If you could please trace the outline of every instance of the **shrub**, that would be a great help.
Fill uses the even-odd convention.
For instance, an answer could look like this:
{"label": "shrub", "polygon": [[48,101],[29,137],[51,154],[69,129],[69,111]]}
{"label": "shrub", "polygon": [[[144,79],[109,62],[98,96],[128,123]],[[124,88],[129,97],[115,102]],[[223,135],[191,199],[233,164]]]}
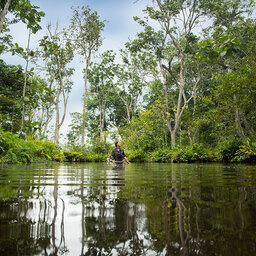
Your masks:
{"label": "shrub", "polygon": [[99,154],[95,153],[97,154],[93,154],[91,158],[93,162],[102,162],[106,161],[107,157],[107,156],[103,154]]}
{"label": "shrub", "polygon": [[242,146],[242,141],[240,140],[234,139],[231,141],[226,142],[220,146],[218,151],[220,155],[220,159],[224,162],[236,162],[237,160],[236,156],[239,151],[241,144]]}
{"label": "shrub", "polygon": [[127,150],[125,151],[128,159],[130,160],[128,161],[137,162],[144,162],[146,159],[146,153],[141,149],[137,149],[139,150],[131,150],[133,151]]}
{"label": "shrub", "polygon": [[212,150],[207,148],[201,144],[194,144],[192,147],[192,151],[194,152],[194,156],[196,159],[196,161],[203,162],[209,162],[218,161],[219,158],[218,157],[217,153],[214,153],[216,152]]}
{"label": "shrub", "polygon": [[0,162],[7,163],[26,163],[39,162],[47,160],[62,161],[64,158],[63,154],[60,149],[61,148],[56,147],[53,143],[36,140],[29,139],[25,141],[25,140],[19,138],[18,135],[7,132],[0,130]]}
{"label": "shrub", "polygon": [[64,150],[63,152],[64,158],[65,156],[66,161],[71,162],[84,162],[86,159],[85,155],[84,155],[80,152],[79,152]]}
{"label": "shrub", "polygon": [[160,149],[153,152],[150,152],[148,155],[149,160],[153,161],[154,162],[171,162],[172,158],[171,150],[167,148],[168,149]]}
{"label": "shrub", "polygon": [[193,146],[181,147],[177,147],[173,149],[172,148],[171,154],[174,162],[209,162],[216,161],[219,159],[217,154],[215,153],[211,150],[204,147],[203,145],[199,144],[194,144]]}
{"label": "shrub", "polygon": [[111,144],[105,141],[100,139],[101,138],[97,138],[92,141],[92,145],[89,149],[89,151],[94,152],[94,153],[103,155],[104,154],[108,154],[108,153],[111,149]]}
{"label": "shrub", "polygon": [[[174,152],[173,157],[173,161],[176,162],[174,161],[181,162],[195,162],[196,160],[196,156],[194,152],[193,153],[193,148],[189,146],[190,147],[182,148],[175,148],[177,149],[173,151],[177,151],[176,155]],[[178,157],[180,158],[177,158]]]}
{"label": "shrub", "polygon": [[1,149],[0,154],[8,153],[6,152],[11,148],[15,147],[16,144],[19,139],[18,140],[18,135],[14,134],[10,132],[5,132],[1,130],[0,131],[0,145]]}
{"label": "shrub", "polygon": [[237,152],[236,151],[236,156],[234,157],[234,161],[241,162],[251,162],[255,163],[256,161],[256,142],[252,142],[252,141],[248,139],[246,142],[241,145],[240,146]]}

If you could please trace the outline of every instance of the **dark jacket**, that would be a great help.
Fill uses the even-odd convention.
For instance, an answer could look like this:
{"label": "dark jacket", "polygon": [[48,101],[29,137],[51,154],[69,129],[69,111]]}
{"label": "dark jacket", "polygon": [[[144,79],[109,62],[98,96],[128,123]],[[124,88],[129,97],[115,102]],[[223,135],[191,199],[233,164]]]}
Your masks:
{"label": "dark jacket", "polygon": [[114,150],[113,148],[111,155],[115,161],[122,161],[126,156],[123,149],[120,148],[118,152],[117,148],[115,148]]}

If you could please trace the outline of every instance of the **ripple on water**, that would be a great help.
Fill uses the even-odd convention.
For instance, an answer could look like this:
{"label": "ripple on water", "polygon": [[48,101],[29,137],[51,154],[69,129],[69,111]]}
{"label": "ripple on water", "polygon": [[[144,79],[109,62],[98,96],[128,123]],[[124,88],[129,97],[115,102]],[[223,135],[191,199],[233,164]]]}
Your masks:
{"label": "ripple on water", "polygon": [[247,165],[197,164],[159,164],[155,163],[131,164],[120,170],[114,170],[112,166],[103,163],[65,164],[61,163],[50,165],[36,165],[0,167],[0,255],[125,255],[256,255],[255,243],[256,239],[256,167]]}

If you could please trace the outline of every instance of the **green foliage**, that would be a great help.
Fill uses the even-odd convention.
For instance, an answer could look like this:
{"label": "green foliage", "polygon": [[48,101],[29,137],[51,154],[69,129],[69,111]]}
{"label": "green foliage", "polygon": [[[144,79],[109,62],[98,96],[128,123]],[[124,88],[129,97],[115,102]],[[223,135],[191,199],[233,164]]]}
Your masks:
{"label": "green foliage", "polygon": [[18,99],[20,99],[22,95],[22,88],[24,81],[23,71],[22,67],[18,65],[19,66],[8,65],[2,60],[0,60],[0,108],[1,118],[0,122],[3,129],[7,130],[18,131],[21,117],[21,110],[20,105]]}
{"label": "green foliage", "polygon": [[[45,111],[49,114],[52,112],[53,99],[53,95],[52,91],[48,87],[47,82],[38,76],[30,76],[27,81],[26,92],[26,97],[22,98],[22,90],[24,83],[24,75],[22,67],[20,65],[16,66],[11,65],[7,65],[4,61],[0,60],[0,112],[1,116],[0,123],[1,128],[6,131],[19,132],[20,128],[21,119],[22,103],[24,103],[26,107],[25,116],[26,118],[24,123],[25,127],[24,131],[25,131],[27,135],[35,135],[36,132],[41,133],[40,128],[42,131],[43,120],[34,114]],[[40,117],[45,115],[40,114]]]}
{"label": "green foliage", "polygon": [[6,33],[10,31],[9,26],[10,24],[14,24],[19,22],[23,22],[26,26],[32,33],[37,33],[41,28],[40,24],[41,20],[45,15],[45,13],[39,10],[39,6],[32,5],[30,0],[12,0],[8,9],[8,13],[12,13],[12,18],[2,17],[2,12],[5,6],[6,1],[1,1],[0,4],[1,19],[4,18],[4,22],[2,31],[0,32],[0,54],[4,52],[9,50],[14,54],[19,52],[22,48],[13,43],[12,36]]}
{"label": "green foliage", "polygon": [[249,139],[247,141],[243,141],[236,139],[232,139],[234,140],[225,143],[219,147],[219,154],[222,161],[227,162],[240,162],[255,163],[256,161],[256,144],[255,140],[254,142]]}
{"label": "green foliage", "polygon": [[176,147],[176,149],[172,151],[172,155],[174,163],[175,162],[195,162],[196,160],[196,156],[192,149],[192,147],[188,147],[184,148],[180,147]]}
{"label": "green foliage", "polygon": [[141,162],[145,161],[156,162],[207,162],[212,162],[221,161],[217,153],[214,149],[208,149],[202,145],[193,144],[195,145],[191,146],[182,147],[178,146],[172,149],[166,148],[157,149],[151,152],[146,152],[141,149],[131,150],[126,150],[126,155],[127,153],[128,159],[132,162]]}
{"label": "green foliage", "polygon": [[[51,161],[85,162],[105,162],[111,149],[111,145],[103,141],[94,141],[94,145],[87,147],[76,147],[77,151],[65,150],[62,151],[59,147],[56,147],[53,143],[30,139],[26,140],[20,139],[18,135],[0,130],[0,163],[13,163],[11,164]],[[195,144],[192,146],[186,146],[184,147],[178,146],[172,149],[166,148],[159,148],[149,152],[142,149],[143,148],[126,149],[125,152],[130,162],[143,162],[147,161],[156,162],[216,162],[220,161],[229,162],[256,162],[256,142],[249,140],[243,142],[237,139],[232,139],[234,140],[226,142],[217,148],[213,149],[207,148],[201,144]]]}
{"label": "green foliage", "polygon": [[102,59],[100,63],[93,63],[92,67],[88,71],[88,80],[90,83],[90,98],[88,101],[88,109],[91,114],[89,115],[90,119],[89,118],[91,128],[97,131],[93,131],[95,136],[102,136],[104,131],[108,129],[107,125],[108,123],[106,119],[106,113],[112,105],[111,102],[115,93],[113,89],[113,82],[114,72],[117,66],[114,64],[115,54],[111,51],[107,51],[102,54]]}
{"label": "green foliage", "polygon": [[0,162],[5,163],[15,163],[13,164],[22,163],[27,163],[47,161],[63,161],[64,158],[62,153],[59,148],[57,148],[53,143],[36,140],[29,139],[25,141],[19,138],[18,135],[0,130]]}
{"label": "green foliage", "polygon": [[256,142],[252,142],[249,138],[246,142],[241,145],[240,146],[237,152],[236,151],[236,156],[233,158],[238,162],[246,162],[255,163],[256,161]]}
{"label": "green foliage", "polygon": [[[91,64],[93,56],[102,44],[102,32],[105,25],[98,14],[87,6],[73,8],[73,16],[70,22],[69,31],[52,32],[49,25],[47,35],[39,41],[41,56],[45,62],[45,72],[48,79],[35,78],[32,68],[27,74],[26,96],[22,98],[22,91],[25,75],[22,67],[8,65],[0,60],[0,129],[18,133],[21,121],[22,105],[25,105],[25,115],[24,132],[34,138],[38,135],[43,138],[47,132],[45,128],[51,120],[54,110],[59,114],[60,104],[64,103],[64,113],[72,82],[69,80],[74,70],[68,67],[74,56],[74,50],[82,56],[85,62],[84,79],[90,83],[90,90],[84,98],[86,102],[86,113],[73,113],[68,137],[67,150],[62,151],[50,143],[28,139],[24,141],[14,134],[1,131],[0,146],[0,161],[14,163],[52,160],[77,162],[82,161],[104,161],[113,148],[106,140],[106,135],[111,126],[119,132],[113,132],[115,138],[121,137],[124,143],[125,151],[130,161],[181,162],[200,162],[213,161],[236,162],[255,162],[255,141],[247,138],[255,138],[256,116],[255,102],[256,98],[256,53],[255,18],[247,18],[254,3],[250,0],[227,0],[208,1],[154,1],[154,6],[149,6],[143,11],[146,15],[145,20],[134,18],[144,29],[133,41],[126,43],[124,49],[120,50],[120,64],[115,63],[115,52],[109,51],[102,54],[101,60]],[[44,14],[28,0],[21,1],[12,0],[9,10],[13,15],[13,23],[21,21],[35,34],[40,28],[39,23]],[[32,51],[27,52],[7,36],[9,20],[4,25],[0,40],[0,52],[12,47],[11,53],[31,57],[36,53]],[[211,26],[202,31],[198,37],[192,33],[201,20],[211,18]],[[90,144],[82,147],[78,145],[83,133],[85,121],[87,129],[86,134]],[[151,21],[160,22],[159,31],[149,25]],[[140,96],[144,96],[143,106],[141,100]],[[5,5],[1,1],[0,10]],[[59,120],[60,127],[63,122]]]}
{"label": "green foliage", "polygon": [[63,153],[66,159],[66,161],[73,162],[105,162],[111,150],[111,144],[106,141],[105,137],[103,141],[101,138],[98,137],[91,140],[91,145],[84,146],[76,145],[67,145],[69,150],[63,150]]}
{"label": "green foliage", "polygon": [[138,149],[134,150],[126,150],[125,153],[130,162],[142,162],[146,161],[147,157],[147,152],[146,152],[142,149]]}
{"label": "green foliage", "polygon": [[174,162],[210,162],[217,161],[219,160],[217,155],[213,150],[205,148],[203,145],[199,145],[195,144],[193,146],[181,147],[177,147],[174,149],[172,149],[172,157]]}
{"label": "green foliage", "polygon": [[102,38],[101,34],[105,26],[104,22],[106,21],[101,21],[98,13],[87,6],[82,6],[80,7],[72,7],[73,15],[70,21],[70,26],[69,30],[74,40],[75,47],[82,56],[86,58],[98,49],[102,43]]}
{"label": "green foliage", "polygon": [[84,162],[85,160],[85,155],[84,155],[80,152],[79,152],[64,150],[63,152],[64,158],[65,156],[66,161],[71,162]]}
{"label": "green foliage", "polygon": [[138,112],[138,117],[133,119],[130,124],[127,124],[126,126],[119,129],[120,134],[124,137],[124,142],[126,147],[130,150],[135,151],[139,148],[145,152],[153,151],[162,146],[166,147],[165,138],[165,133],[166,129],[164,117],[164,108],[163,104],[161,100],[156,100],[150,107],[149,109],[143,112]]}
{"label": "green foliage", "polygon": [[230,141],[228,141],[224,143],[220,146],[219,145],[219,150],[218,150],[222,161],[227,162],[235,162],[236,160],[236,154],[237,154],[239,150],[241,145],[242,145],[242,141],[238,139],[234,139]]}
{"label": "green foliage", "polygon": [[162,148],[164,149],[159,149],[155,151],[151,152],[149,152],[148,156],[150,161],[157,162],[171,162],[172,160],[172,154],[170,149],[168,148]]}
{"label": "green foliage", "polygon": [[107,142],[106,143],[106,139],[104,140],[102,140],[102,139],[98,137],[98,138],[93,139],[92,142],[92,146],[89,147],[89,151],[94,152],[96,154],[100,154],[105,155],[103,154],[108,154],[111,149],[111,144]]}
{"label": "green foliage", "polygon": [[107,157],[107,155],[105,154],[96,153],[91,151],[87,151],[85,150],[81,152],[71,151],[67,150],[63,150],[63,154],[65,158],[65,161],[72,162],[102,162],[106,161]]}
{"label": "green foliage", "polygon": [[91,159],[92,162],[102,162],[106,161],[107,157],[108,156],[103,154],[99,154],[95,153],[97,154],[93,154],[90,156],[91,157],[86,159]]}
{"label": "green foliage", "polygon": [[69,126],[70,129],[67,134],[67,144],[68,148],[72,148],[77,146],[79,141],[80,141],[81,134],[82,120],[82,114],[77,112],[72,112],[74,113],[70,113],[71,119],[71,123]]}

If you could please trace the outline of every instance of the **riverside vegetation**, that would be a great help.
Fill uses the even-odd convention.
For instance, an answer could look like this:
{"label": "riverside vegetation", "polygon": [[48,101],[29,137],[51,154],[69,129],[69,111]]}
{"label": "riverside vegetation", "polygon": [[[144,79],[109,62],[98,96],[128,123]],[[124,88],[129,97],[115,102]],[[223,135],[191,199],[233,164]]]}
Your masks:
{"label": "riverside vegetation", "polygon": [[[1,18],[0,25],[0,57],[6,54],[19,56],[23,65],[10,65],[0,58],[0,163],[26,163],[46,161],[105,161],[112,148],[115,140],[120,139],[130,161],[175,162],[256,162],[256,107],[256,35],[255,2],[251,0],[234,0],[152,1],[152,6],[145,7],[144,12],[145,19],[134,17],[134,21],[141,25],[141,31],[118,52],[110,49],[104,52],[99,49],[104,43],[102,34],[105,26],[98,13],[87,6],[72,7],[72,17],[67,27],[51,26],[43,27],[41,19],[46,15],[30,0],[5,0],[0,3]],[[81,92],[83,109],[82,113],[71,113],[71,122],[65,138],[60,132],[68,111],[68,99],[74,83],[71,79],[75,69],[74,59],[79,57],[84,63],[84,69],[80,76],[84,78],[84,87]],[[15,42],[9,33],[17,23],[25,23],[24,33],[27,33],[27,48],[23,48]],[[46,34],[38,41],[37,48],[31,49],[30,44],[31,38],[42,28]],[[59,142],[61,135],[66,144],[61,147]],[[149,24],[160,24],[154,28]],[[211,24],[204,22],[211,19]]]}
{"label": "riverside vegetation", "polygon": [[[104,162],[108,156],[108,152],[112,149],[110,143],[101,143],[96,146],[77,148],[74,151],[63,149],[50,142],[46,142],[41,140],[36,140],[28,138],[27,140],[20,139],[17,135],[10,132],[4,132],[0,129],[0,163],[14,163],[12,164],[52,161],[81,162]],[[177,147],[173,149],[165,148],[150,152],[147,152],[142,149],[126,150],[127,154],[131,161],[138,162],[221,162],[244,162],[246,163],[251,162],[256,163],[256,143],[249,141],[244,142],[235,140],[234,141],[226,143],[214,149],[207,149],[201,145],[197,145],[182,147]]]}

